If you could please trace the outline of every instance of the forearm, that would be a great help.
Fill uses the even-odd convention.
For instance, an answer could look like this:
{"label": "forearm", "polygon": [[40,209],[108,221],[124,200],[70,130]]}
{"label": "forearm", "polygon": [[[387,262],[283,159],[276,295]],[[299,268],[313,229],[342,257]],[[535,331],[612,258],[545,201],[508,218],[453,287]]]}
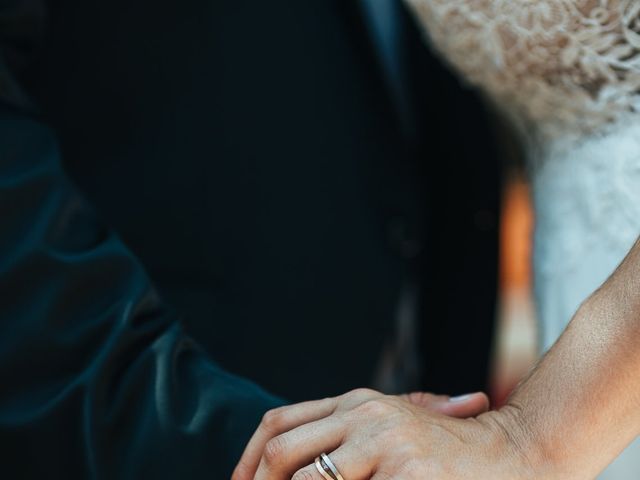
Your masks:
{"label": "forearm", "polygon": [[640,241],[608,281],[583,304],[559,340],[511,397],[506,408],[499,413],[515,433],[514,437],[535,467],[544,473],[544,478],[593,478],[621,452],[640,432],[640,314]]}

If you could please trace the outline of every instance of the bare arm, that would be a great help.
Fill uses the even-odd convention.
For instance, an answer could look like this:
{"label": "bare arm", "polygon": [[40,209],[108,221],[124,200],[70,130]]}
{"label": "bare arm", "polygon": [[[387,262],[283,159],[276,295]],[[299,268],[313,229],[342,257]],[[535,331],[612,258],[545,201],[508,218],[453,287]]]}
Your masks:
{"label": "bare arm", "polygon": [[515,432],[519,429],[512,425],[513,420],[524,429],[524,448],[533,447],[534,456],[531,460],[541,469],[550,468],[554,473],[543,478],[581,479],[594,477],[610,463],[640,432],[640,334],[640,240],[609,280],[583,304],[560,339],[513,395],[506,408],[500,412],[509,428]]}

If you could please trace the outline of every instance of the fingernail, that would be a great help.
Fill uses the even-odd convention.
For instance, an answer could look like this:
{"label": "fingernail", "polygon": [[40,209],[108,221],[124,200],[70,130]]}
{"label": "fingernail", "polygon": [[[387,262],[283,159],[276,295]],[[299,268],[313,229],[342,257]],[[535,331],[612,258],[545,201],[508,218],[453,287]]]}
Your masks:
{"label": "fingernail", "polygon": [[460,403],[465,401],[469,399],[474,395],[472,394],[465,394],[467,395],[463,395],[452,397],[449,398],[449,402],[452,403]]}

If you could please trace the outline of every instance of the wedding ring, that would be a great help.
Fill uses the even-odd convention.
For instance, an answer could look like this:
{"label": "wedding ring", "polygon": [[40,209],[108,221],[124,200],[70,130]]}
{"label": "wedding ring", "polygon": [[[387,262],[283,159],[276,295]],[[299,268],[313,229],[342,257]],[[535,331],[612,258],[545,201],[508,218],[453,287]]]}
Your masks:
{"label": "wedding ring", "polygon": [[315,467],[325,480],[335,480],[328,467],[328,465],[326,471],[322,463],[320,457],[316,457],[315,462]]}
{"label": "wedding ring", "polygon": [[322,475],[325,480],[344,480],[344,477],[340,473],[327,454],[323,453],[318,457],[314,461],[317,471]]}

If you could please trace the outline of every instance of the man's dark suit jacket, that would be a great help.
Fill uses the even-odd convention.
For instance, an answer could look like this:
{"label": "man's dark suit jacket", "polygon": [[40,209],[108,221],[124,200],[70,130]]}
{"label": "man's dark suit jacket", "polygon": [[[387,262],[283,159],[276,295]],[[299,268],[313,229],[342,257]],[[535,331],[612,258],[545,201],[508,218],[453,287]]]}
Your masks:
{"label": "man's dark suit jacket", "polygon": [[254,379],[280,395],[298,399],[328,395],[370,383],[384,345],[392,335],[398,300],[405,285],[417,284],[422,302],[419,334],[425,365],[424,388],[456,392],[484,386],[494,296],[497,198],[494,151],[479,103],[427,54],[416,30],[407,22],[405,88],[412,100],[411,125],[399,121],[355,1],[233,0],[56,1],[7,0],[0,5],[0,415],[1,477],[19,478],[225,478],[262,413],[279,401],[251,384],[226,373],[218,365]]}

